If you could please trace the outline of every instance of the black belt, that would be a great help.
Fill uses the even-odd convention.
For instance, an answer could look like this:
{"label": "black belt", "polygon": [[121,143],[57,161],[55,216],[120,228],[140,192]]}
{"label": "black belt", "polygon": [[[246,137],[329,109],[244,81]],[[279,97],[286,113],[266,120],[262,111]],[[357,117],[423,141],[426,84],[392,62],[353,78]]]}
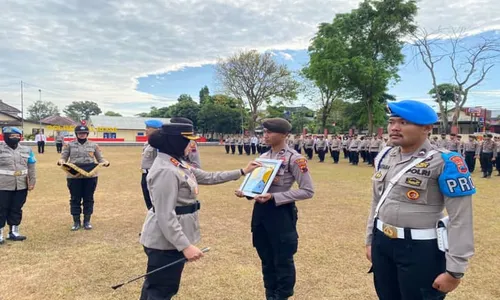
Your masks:
{"label": "black belt", "polygon": [[359,147],[352,147],[349,149],[357,149]]}
{"label": "black belt", "polygon": [[[184,206],[179,206],[175,207],[175,211],[177,215],[191,214],[199,210],[201,205],[199,201],[196,201],[196,203]],[[155,211],[155,209],[153,205],[152,209],[154,213]]]}

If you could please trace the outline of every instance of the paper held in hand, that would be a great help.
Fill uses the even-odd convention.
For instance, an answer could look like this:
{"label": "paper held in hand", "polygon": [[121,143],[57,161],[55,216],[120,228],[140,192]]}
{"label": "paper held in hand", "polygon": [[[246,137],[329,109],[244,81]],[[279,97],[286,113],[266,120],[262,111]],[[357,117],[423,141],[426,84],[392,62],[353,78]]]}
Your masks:
{"label": "paper held in hand", "polygon": [[262,166],[255,169],[251,173],[247,174],[240,188],[245,196],[254,197],[258,195],[265,194],[269,189],[283,161],[279,160],[265,159],[258,158],[255,160],[263,164]]}

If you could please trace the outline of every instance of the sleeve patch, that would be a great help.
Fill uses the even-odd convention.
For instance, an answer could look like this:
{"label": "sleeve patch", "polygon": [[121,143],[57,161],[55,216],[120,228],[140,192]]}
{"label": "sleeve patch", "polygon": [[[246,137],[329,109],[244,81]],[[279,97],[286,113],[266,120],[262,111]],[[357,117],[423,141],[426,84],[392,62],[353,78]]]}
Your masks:
{"label": "sleeve patch", "polygon": [[476,189],[472,180],[472,176],[470,174],[466,164],[461,156],[451,152],[449,153],[442,153],[442,157],[445,163],[443,171],[439,177],[439,184],[441,192],[448,197],[459,197],[471,195],[476,193]]}
{"label": "sleeve patch", "polygon": [[299,158],[294,161],[299,167],[302,173],[308,172],[307,161],[305,158]]}
{"label": "sleeve patch", "polygon": [[29,158],[28,157],[27,163],[29,164],[33,164],[37,162],[36,157],[35,159],[34,153],[31,149],[30,151]]}

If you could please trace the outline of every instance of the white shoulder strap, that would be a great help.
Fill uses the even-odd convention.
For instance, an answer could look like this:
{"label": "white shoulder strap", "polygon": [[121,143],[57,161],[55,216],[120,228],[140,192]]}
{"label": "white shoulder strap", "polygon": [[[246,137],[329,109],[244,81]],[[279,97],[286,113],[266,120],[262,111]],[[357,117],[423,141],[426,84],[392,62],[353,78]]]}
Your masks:
{"label": "white shoulder strap", "polygon": [[398,173],[392,178],[391,178],[387,187],[380,198],[377,206],[375,210],[375,215],[373,216],[377,217],[380,208],[386,199],[392,189],[397,183],[400,178],[410,169],[420,163],[427,159],[438,152],[437,150],[430,150],[425,157],[418,158],[416,159],[406,166]]}

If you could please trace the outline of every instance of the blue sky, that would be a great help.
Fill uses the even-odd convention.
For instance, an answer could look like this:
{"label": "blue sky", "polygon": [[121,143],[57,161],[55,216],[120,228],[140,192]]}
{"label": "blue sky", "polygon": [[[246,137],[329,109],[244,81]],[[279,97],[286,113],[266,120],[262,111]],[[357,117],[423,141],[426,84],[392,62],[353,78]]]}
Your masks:
{"label": "blue sky", "polygon": [[[137,90],[168,98],[175,98],[184,93],[189,94],[197,101],[200,87],[207,85],[213,95],[219,89],[214,80],[214,64],[197,67],[189,67],[181,70],[139,78]],[[421,100],[434,105],[427,92],[432,88],[431,74],[422,62],[420,57],[415,55],[415,49],[410,45],[405,45],[403,52],[406,58],[404,64],[400,66],[400,81],[390,85],[390,93],[396,96],[399,100],[406,99],[412,99]],[[480,85],[472,90],[467,106],[477,106],[481,105],[493,109],[500,109],[500,86],[498,78],[500,77],[500,66],[492,69],[487,77]],[[297,71],[307,64],[309,59],[307,50],[269,50],[276,54],[275,59],[281,63],[285,64],[293,71]],[[453,71],[448,59],[444,59],[436,67],[437,78],[439,83],[454,82]],[[485,38],[495,38],[498,34],[495,30],[464,38],[464,45],[470,47],[478,44]],[[295,104],[308,104],[305,99],[299,97]],[[448,45],[445,51],[451,51],[450,43],[442,42]]]}
{"label": "blue sky", "polygon": [[[0,23],[0,99],[20,109],[20,80],[24,81],[24,106],[29,106],[40,98],[40,89],[43,101],[52,101],[61,110],[73,101],[96,101],[103,111],[113,110],[129,117],[147,110],[152,106],[160,107],[174,103],[179,94],[188,93],[197,98],[199,89],[206,84],[215,92],[212,63],[242,50],[272,51],[293,70],[300,69],[307,61],[307,48],[320,23],[331,22],[337,13],[345,13],[357,7],[360,0],[192,0],[188,1],[166,0],[105,0],[69,1],[55,0],[2,0],[2,17]],[[464,28],[468,33],[477,34],[470,41],[489,35],[500,29],[500,7],[497,0],[418,0],[417,4],[419,9],[415,20],[419,27],[429,30],[444,27]],[[412,63],[401,69],[402,81],[391,88],[391,92],[401,98],[429,99],[427,92],[431,85],[427,73],[420,65]],[[500,71],[496,69],[471,97],[471,103],[499,107],[500,86],[496,80]],[[439,68],[442,80],[449,81],[449,72],[444,65]]]}

